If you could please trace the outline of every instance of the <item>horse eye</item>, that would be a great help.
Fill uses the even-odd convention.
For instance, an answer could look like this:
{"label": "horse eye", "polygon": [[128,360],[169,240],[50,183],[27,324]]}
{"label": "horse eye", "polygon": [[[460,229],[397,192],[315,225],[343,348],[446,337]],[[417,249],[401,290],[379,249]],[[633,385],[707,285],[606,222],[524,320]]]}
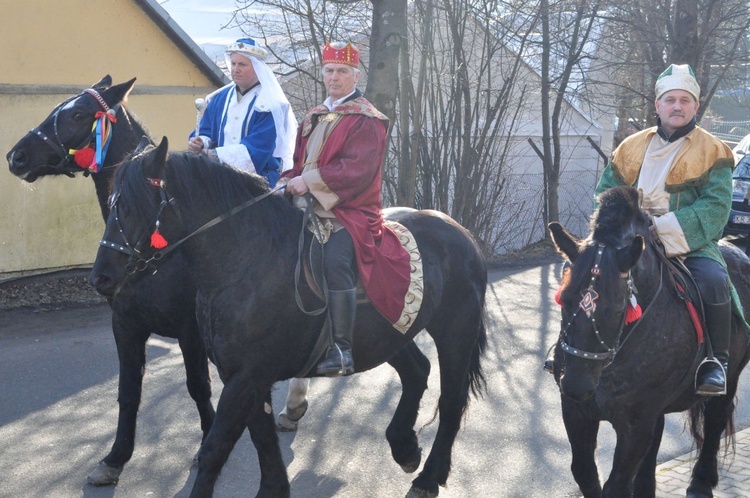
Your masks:
{"label": "horse eye", "polygon": [[75,111],[73,115],[73,119],[77,121],[83,121],[86,117],[86,115],[81,111]]}

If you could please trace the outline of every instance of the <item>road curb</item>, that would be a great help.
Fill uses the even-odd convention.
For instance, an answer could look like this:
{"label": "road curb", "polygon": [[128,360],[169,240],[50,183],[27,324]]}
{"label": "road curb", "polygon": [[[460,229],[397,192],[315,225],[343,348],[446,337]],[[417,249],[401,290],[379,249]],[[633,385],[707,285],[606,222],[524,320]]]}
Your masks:
{"label": "road curb", "polygon": [[[730,451],[722,461],[721,457],[726,437],[722,441],[719,457],[719,482],[714,491],[714,498],[745,498],[750,496],[750,428],[735,433],[736,445],[734,453]],[[690,482],[692,467],[698,455],[698,451],[694,450],[656,467],[657,498],[670,498],[683,497]]]}

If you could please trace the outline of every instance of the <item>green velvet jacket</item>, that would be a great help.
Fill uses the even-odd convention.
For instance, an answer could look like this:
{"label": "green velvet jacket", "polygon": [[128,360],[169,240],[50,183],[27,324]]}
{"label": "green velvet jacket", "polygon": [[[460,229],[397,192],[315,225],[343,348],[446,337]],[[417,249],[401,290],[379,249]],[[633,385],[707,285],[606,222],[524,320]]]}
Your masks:
{"label": "green velvet jacket", "polygon": [[[666,179],[665,190],[670,194],[669,209],[677,218],[690,250],[686,257],[707,257],[726,266],[717,246],[730,213],[732,200],[732,172],[734,164],[732,152],[726,144],[697,126],[685,136],[685,143],[681,148]],[[596,195],[611,187],[624,185],[636,186],[641,167],[649,144],[657,129],[653,127],[632,135],[622,142],[613,154],[612,160],[606,167],[595,190]]]}

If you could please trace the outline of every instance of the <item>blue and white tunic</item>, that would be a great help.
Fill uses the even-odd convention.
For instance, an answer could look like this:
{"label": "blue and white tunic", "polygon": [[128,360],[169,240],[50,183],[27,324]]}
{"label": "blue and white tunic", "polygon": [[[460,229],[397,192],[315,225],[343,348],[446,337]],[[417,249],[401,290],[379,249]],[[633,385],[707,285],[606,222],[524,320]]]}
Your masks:
{"label": "blue and white tunic", "polygon": [[271,106],[283,106],[288,104],[271,102],[264,96],[262,86],[258,84],[243,95],[239,93],[235,84],[231,83],[211,95],[204,114],[201,120],[199,133],[204,143],[204,147],[216,150],[219,160],[238,169],[256,173],[266,178],[270,186],[274,187],[281,172],[282,159],[273,155],[276,142],[276,128]]}

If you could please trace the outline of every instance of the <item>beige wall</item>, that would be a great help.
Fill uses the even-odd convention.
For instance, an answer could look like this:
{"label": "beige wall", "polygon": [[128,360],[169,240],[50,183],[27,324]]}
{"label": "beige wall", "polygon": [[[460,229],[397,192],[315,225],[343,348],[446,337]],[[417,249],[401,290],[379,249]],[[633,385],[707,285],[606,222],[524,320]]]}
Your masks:
{"label": "beige wall", "polygon": [[[213,90],[208,79],[172,42],[135,3],[129,0],[27,0],[23,2],[0,0],[0,110],[0,151],[4,155],[31,128],[39,124],[59,102],[72,95],[70,88],[84,89],[110,73],[115,84],[137,77],[135,88],[129,99],[128,108],[142,121],[157,140],[166,134],[174,147],[185,147],[187,134],[195,125],[194,100]],[[94,259],[104,227],[91,179],[82,176],[72,179],[63,176],[41,179],[29,185],[10,174],[6,164],[0,172],[0,279],[24,273],[90,264]]]}

